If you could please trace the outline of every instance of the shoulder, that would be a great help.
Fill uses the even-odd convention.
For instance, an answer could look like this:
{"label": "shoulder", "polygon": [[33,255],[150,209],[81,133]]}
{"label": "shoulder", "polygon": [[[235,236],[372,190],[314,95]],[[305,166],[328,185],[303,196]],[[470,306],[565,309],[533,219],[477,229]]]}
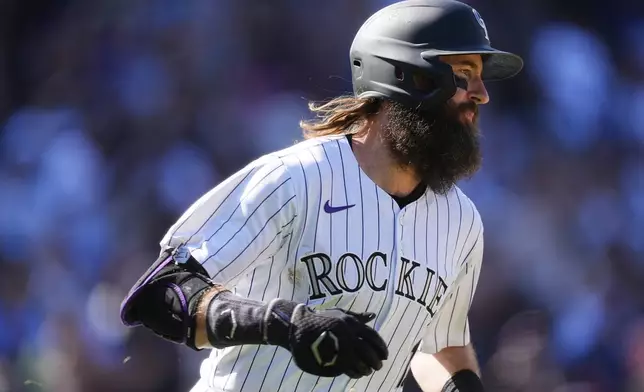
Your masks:
{"label": "shoulder", "polygon": [[[475,235],[480,230],[482,234],[483,227],[483,223],[481,215],[475,204],[458,186],[454,186],[445,197],[447,198],[449,204],[458,206],[461,223],[465,225],[470,224]],[[468,227],[464,227],[463,229],[468,229]]]}
{"label": "shoulder", "polygon": [[276,151],[261,158],[263,160],[277,160],[285,166],[286,170],[292,173],[301,173],[302,171],[317,170],[320,163],[331,159],[337,155],[344,145],[348,143],[344,135],[334,135],[328,136],[312,138],[297,142],[293,145],[283,149]]}
{"label": "shoulder", "polygon": [[318,174],[320,163],[334,154],[334,150],[340,149],[344,138],[340,136],[333,136],[309,139],[298,142],[291,146],[262,156],[252,161],[226,181],[230,183],[229,187],[240,182],[245,183],[242,196],[248,196],[246,193],[260,189],[274,189],[278,192],[293,195],[306,194],[307,180],[313,173]]}

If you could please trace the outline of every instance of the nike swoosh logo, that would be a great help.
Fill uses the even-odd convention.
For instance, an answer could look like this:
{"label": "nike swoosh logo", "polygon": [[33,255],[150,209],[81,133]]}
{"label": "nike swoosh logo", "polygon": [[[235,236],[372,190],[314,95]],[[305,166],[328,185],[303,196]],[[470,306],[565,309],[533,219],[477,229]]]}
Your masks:
{"label": "nike swoosh logo", "polygon": [[325,212],[330,214],[346,210],[355,206],[355,204],[343,206],[334,207],[329,204],[329,200],[328,202],[327,200],[324,206],[324,210]]}

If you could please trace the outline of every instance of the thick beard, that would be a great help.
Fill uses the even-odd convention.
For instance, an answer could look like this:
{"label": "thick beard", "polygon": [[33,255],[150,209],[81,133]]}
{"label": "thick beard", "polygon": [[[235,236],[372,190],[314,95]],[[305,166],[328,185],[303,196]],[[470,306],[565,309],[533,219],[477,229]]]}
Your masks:
{"label": "thick beard", "polygon": [[472,110],[477,114],[477,106],[473,103],[462,104],[457,107],[449,103],[434,112],[423,112],[406,107],[394,102],[388,102],[388,122],[383,127],[383,137],[388,144],[393,157],[402,167],[411,167],[425,184],[437,194],[447,194],[459,180],[470,177],[480,169],[482,159],[479,142],[479,132],[475,120],[472,124],[459,119],[464,111]]}

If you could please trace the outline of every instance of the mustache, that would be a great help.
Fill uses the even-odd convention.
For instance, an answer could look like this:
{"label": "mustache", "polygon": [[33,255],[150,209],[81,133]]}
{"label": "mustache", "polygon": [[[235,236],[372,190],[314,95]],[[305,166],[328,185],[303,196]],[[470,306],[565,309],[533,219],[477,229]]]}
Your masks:
{"label": "mustache", "polygon": [[464,113],[470,111],[474,113],[475,117],[478,117],[478,106],[475,102],[469,101],[460,104],[456,106],[455,110],[459,113]]}

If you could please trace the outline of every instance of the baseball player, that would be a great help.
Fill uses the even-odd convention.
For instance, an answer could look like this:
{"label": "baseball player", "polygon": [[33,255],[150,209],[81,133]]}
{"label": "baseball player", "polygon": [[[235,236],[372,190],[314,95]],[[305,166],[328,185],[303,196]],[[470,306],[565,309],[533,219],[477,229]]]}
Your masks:
{"label": "baseball player", "polygon": [[476,172],[481,162],[477,127],[478,107],[489,100],[483,81],[505,79],[516,75],[524,65],[520,57],[491,48],[486,25],[477,11],[465,4],[451,0],[409,0],[390,5],[371,16],[358,31],[349,52],[354,95],[338,97],[322,105],[310,105],[317,118],[301,124],[306,140],[253,161],[203,196],[183,214],[162,239],[160,256],[136,283],[122,304],[121,317],[127,326],[143,325],[161,337],[197,350],[213,349],[192,392],[271,391],[302,392],[483,391],[467,318],[481,269],[484,229],[475,206],[454,183]]}

